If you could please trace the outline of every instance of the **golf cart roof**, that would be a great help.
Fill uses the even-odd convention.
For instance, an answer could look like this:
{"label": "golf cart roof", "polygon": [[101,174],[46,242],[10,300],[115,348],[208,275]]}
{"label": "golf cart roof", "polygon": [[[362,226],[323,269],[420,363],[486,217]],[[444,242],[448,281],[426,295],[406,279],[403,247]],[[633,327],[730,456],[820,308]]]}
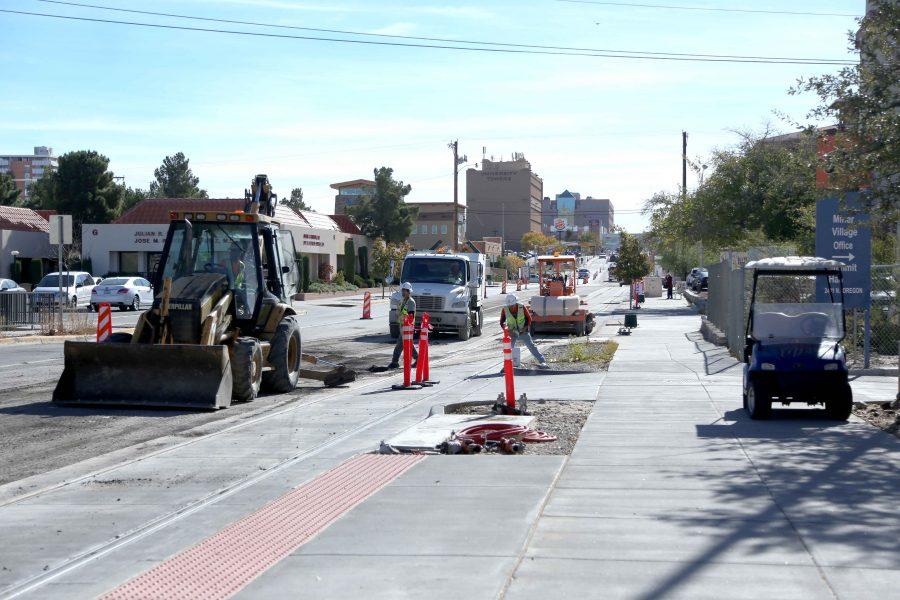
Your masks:
{"label": "golf cart roof", "polygon": [[789,257],[778,257],[766,258],[749,262],[745,266],[746,269],[762,270],[769,271],[837,271],[847,267],[844,263],[835,260],[817,257],[787,256]]}

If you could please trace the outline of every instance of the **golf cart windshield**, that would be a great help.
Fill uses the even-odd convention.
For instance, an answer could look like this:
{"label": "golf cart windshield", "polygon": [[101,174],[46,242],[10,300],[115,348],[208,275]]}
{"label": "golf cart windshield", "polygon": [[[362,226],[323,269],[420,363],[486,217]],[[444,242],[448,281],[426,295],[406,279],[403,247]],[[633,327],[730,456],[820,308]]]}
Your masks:
{"label": "golf cart windshield", "polygon": [[844,337],[843,305],[840,284],[836,275],[825,273],[795,273],[758,273],[755,279],[752,312],[752,325],[751,334],[754,339],[761,341],[812,343],[824,341],[838,341]]}

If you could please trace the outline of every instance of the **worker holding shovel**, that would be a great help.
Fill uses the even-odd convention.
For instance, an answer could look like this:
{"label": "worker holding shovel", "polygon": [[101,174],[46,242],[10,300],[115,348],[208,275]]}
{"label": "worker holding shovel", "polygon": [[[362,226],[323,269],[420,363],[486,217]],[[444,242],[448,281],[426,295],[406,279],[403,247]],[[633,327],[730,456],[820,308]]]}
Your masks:
{"label": "worker holding shovel", "polygon": [[547,364],[545,358],[536,346],[530,334],[531,316],[527,308],[519,303],[516,294],[511,293],[506,296],[506,306],[502,309],[500,321],[501,328],[508,328],[511,338],[512,348],[516,348],[517,343],[520,339],[538,362],[540,367],[547,368]]}

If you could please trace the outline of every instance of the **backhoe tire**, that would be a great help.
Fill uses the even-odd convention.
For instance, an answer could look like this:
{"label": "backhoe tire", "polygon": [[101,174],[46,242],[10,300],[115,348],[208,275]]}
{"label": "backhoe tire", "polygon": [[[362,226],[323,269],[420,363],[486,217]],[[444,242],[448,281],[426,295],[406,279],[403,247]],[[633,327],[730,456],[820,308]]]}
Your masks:
{"label": "backhoe tire", "polygon": [[476,325],[472,329],[472,337],[479,337],[482,335],[483,325],[483,311],[479,308],[476,312]]}
{"label": "backhoe tire", "polygon": [[233,382],[232,399],[238,402],[252,402],[258,395],[262,378],[263,369],[262,350],[259,342],[254,338],[238,337],[229,349]]}
{"label": "backhoe tire", "polygon": [[576,321],[575,324],[575,336],[580,337],[584,336],[586,332],[586,327],[584,321]]}
{"label": "backhoe tire", "polygon": [[847,383],[843,383],[835,392],[835,397],[826,400],[825,404],[826,416],[831,419],[845,421],[848,419],[852,411],[853,403],[851,386]]}
{"label": "backhoe tire", "polygon": [[389,326],[390,337],[395,340],[399,337],[400,333],[400,326],[392,322]]}
{"label": "backhoe tire", "polygon": [[133,335],[131,333],[123,332],[113,332],[103,343],[131,343]]}
{"label": "backhoe tire", "polygon": [[287,316],[280,322],[271,341],[268,362],[272,369],[263,373],[262,378],[263,387],[266,391],[276,393],[286,393],[295,390],[299,377],[299,373],[301,362],[301,336],[299,322],[292,316]]}

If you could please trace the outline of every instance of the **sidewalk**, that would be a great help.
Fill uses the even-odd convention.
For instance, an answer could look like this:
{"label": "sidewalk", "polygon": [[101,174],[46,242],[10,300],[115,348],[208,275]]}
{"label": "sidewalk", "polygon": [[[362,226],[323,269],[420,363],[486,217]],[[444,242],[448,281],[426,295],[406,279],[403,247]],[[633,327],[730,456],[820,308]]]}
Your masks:
{"label": "sidewalk", "polygon": [[[674,303],[653,299],[640,311],[639,328],[621,343],[592,414],[550,497],[508,590],[507,598],[586,597],[665,598],[886,598],[900,590],[900,553],[898,547],[900,484],[900,441],[856,419],[848,423],[828,422],[803,410],[779,411],[770,421],[752,422],[741,408],[741,365],[698,337],[699,318]],[[896,388],[896,379],[886,377],[880,384],[887,400]]]}

